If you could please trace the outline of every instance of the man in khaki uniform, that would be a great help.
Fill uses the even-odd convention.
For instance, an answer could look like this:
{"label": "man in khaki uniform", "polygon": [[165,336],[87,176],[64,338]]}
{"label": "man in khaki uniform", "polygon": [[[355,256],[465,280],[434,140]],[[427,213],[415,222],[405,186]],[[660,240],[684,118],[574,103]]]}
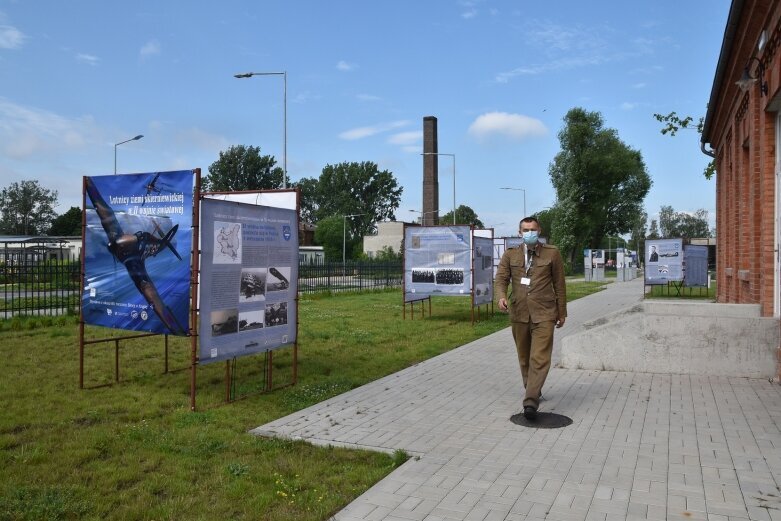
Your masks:
{"label": "man in khaki uniform", "polygon": [[563,261],[557,248],[538,242],[540,230],[539,222],[533,217],[526,217],[520,222],[519,231],[525,242],[519,247],[507,249],[500,262],[494,284],[494,290],[500,310],[504,311],[508,309],[507,287],[511,284],[512,290],[509,300],[511,326],[526,392],[523,402],[523,414],[528,419],[535,419],[541,391],[550,368],[553,342],[554,327],[563,327],[567,315],[566,304],[566,291]]}

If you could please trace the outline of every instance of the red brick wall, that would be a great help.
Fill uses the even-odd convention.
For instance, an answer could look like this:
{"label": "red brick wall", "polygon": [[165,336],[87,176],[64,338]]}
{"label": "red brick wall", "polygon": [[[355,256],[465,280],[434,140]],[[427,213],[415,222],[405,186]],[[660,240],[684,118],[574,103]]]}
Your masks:
{"label": "red brick wall", "polygon": [[[717,284],[717,298],[720,303],[760,303],[763,316],[773,316],[775,213],[775,112],[768,111],[775,96],[779,94],[779,78],[781,74],[781,4],[767,0],[746,0],[730,56],[722,77],[720,96],[713,110],[712,145],[716,153]],[[769,94],[762,96],[757,83],[744,94],[735,84],[752,56],[757,56],[765,66],[764,80],[768,82]],[[757,51],[757,44],[762,30],[766,29],[769,39],[762,52]],[[750,70],[756,74],[757,66],[754,60]]]}

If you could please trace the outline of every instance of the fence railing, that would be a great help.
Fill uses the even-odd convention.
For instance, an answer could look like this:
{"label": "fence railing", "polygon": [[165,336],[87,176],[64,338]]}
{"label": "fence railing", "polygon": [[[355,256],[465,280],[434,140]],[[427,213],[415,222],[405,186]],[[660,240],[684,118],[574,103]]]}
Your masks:
{"label": "fence railing", "polygon": [[[57,259],[35,255],[19,255],[12,257],[0,258],[0,319],[6,319],[18,315],[56,315],[78,313],[80,306],[80,260],[77,254],[60,254]],[[357,292],[376,289],[398,287],[402,286],[403,272],[402,262],[357,261],[317,263],[302,261],[299,266],[299,291],[303,293],[322,292]]]}

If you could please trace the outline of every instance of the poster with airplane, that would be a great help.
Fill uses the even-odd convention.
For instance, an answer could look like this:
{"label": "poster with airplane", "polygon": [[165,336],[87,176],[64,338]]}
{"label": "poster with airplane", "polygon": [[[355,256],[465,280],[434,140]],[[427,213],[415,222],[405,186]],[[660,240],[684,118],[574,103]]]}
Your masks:
{"label": "poster with airplane", "polygon": [[191,265],[194,172],[182,171],[84,177],[86,225],[84,240],[85,274],[82,301],[84,323],[118,329],[180,335],[189,335],[189,300]]}

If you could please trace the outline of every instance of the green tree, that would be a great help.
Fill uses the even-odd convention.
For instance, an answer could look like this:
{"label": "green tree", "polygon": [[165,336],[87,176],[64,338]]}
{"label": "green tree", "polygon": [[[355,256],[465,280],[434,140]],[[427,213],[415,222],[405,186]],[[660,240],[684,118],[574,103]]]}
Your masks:
{"label": "green tree", "polygon": [[[456,209],[456,223],[459,225],[471,225],[477,228],[482,228],[485,226],[472,208],[466,205],[459,205]],[[453,223],[453,212],[452,210],[439,217],[439,225],[448,225]]]}
{"label": "green tree", "polygon": [[277,162],[273,156],[260,156],[260,147],[236,145],[219,153],[219,159],[209,166],[209,174],[203,180],[204,191],[243,191],[277,189],[283,186],[283,169],[275,166]]}
{"label": "green tree", "polygon": [[58,216],[53,220],[50,228],[48,234],[52,236],[80,236],[82,232],[82,210],[78,207],[71,207],[68,211],[63,214]]}
{"label": "green tree", "polygon": [[653,218],[650,225],[649,232],[646,238],[649,239],[657,239],[661,238],[658,227],[657,220]]}
{"label": "green tree", "polygon": [[[679,130],[694,130],[701,135],[704,127],[704,118],[700,117],[696,124],[693,124],[694,120],[690,115],[683,118],[679,117],[675,111],[665,115],[656,113],[652,115],[656,120],[665,124],[660,132],[665,135],[675,136]],[[705,168],[703,172],[704,177],[709,180],[716,173],[715,166],[715,161],[711,160]]]}
{"label": "green tree", "polygon": [[531,215],[537,219],[541,229],[542,230],[541,235],[544,237],[550,238],[550,236],[553,224],[554,215],[554,211],[553,207],[548,209],[544,209]]}
{"label": "green tree", "polygon": [[670,206],[662,206],[660,210],[659,219],[659,224],[662,236],[670,238],[692,238],[711,237],[711,233],[708,222],[708,212],[704,209],[698,209],[692,214],[684,212],[677,212]]}
{"label": "green tree", "polygon": [[630,249],[636,249],[636,251],[640,252],[644,251],[644,246],[646,234],[647,220],[647,214],[644,210],[637,213],[633,221],[630,233]]}
{"label": "green tree", "polygon": [[[343,253],[343,246],[347,255],[353,251],[353,239],[349,227],[344,228],[345,223],[343,217],[337,216],[330,216],[318,221],[315,233],[315,242],[323,247],[326,260],[331,261],[341,261]],[[346,242],[342,242],[346,236]]]}
{"label": "green tree", "polygon": [[616,235],[629,232],[632,224],[632,217],[642,210],[642,203],[652,184],[640,152],[631,148],[620,140],[615,129],[604,128],[601,113],[589,112],[581,108],[572,108],[565,117],[564,126],[558,135],[562,149],[550,164],[549,173],[558,198],[551,236],[552,242],[558,246],[569,265],[573,267],[583,248],[597,248],[606,234]]}
{"label": "green tree", "polygon": [[300,190],[300,214],[303,222],[312,223],[317,222],[316,209],[317,211],[316,198],[318,180],[313,178],[303,178],[292,185]]}
{"label": "green tree", "polygon": [[58,191],[48,189],[40,186],[37,180],[14,182],[0,192],[0,232],[10,235],[26,235],[45,233],[56,216],[54,208],[57,204]]}
{"label": "green tree", "polygon": [[325,165],[319,179],[302,179],[298,184],[302,189],[302,207],[308,218],[317,224],[326,217],[335,216],[341,220],[343,215],[352,215],[346,219],[348,236],[361,238],[375,230],[375,222],[387,220],[395,220],[395,210],[399,207],[402,190],[392,173],[386,170],[381,171],[374,162],[344,162],[334,165]]}

